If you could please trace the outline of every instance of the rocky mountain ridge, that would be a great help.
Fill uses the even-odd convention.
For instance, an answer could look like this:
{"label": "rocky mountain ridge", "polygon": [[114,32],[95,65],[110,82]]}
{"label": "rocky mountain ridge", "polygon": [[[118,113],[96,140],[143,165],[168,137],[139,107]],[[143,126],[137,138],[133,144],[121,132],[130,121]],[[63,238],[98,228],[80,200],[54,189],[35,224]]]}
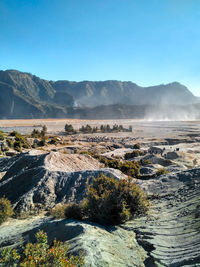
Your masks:
{"label": "rocky mountain ridge", "polygon": [[[8,70],[4,71],[0,71],[0,119],[11,118],[40,118],[49,117],[60,118],[69,117],[76,118],[87,117],[90,112],[94,115],[96,106],[108,106],[109,109],[114,106],[114,113],[119,109],[117,105],[122,105],[126,113],[127,108],[126,105],[135,106],[151,106],[159,105],[163,106],[168,105],[190,105],[198,102],[198,98],[193,95],[186,87],[177,82],[171,83],[166,85],[162,85],[147,87],[143,87],[131,82],[111,81],[113,80],[96,82],[90,81],[75,82],[67,81],[47,81],[29,73],[22,72],[15,70]],[[132,117],[138,117],[138,112],[132,114]],[[98,117],[99,112],[96,113]]]}
{"label": "rocky mountain ridge", "polygon": [[77,103],[81,106],[94,107],[94,106],[105,105],[123,104],[134,105],[156,105],[160,104],[164,105],[169,104],[174,104],[178,105],[191,104],[196,102],[196,97],[184,86],[177,82],[170,83],[165,85],[163,84],[156,86],[146,87],[142,87],[132,82],[124,82],[112,80],[102,81],[94,82],[90,81],[76,82],[62,81],[58,81],[54,83],[54,87],[56,90],[60,90],[64,91],[73,96]]}

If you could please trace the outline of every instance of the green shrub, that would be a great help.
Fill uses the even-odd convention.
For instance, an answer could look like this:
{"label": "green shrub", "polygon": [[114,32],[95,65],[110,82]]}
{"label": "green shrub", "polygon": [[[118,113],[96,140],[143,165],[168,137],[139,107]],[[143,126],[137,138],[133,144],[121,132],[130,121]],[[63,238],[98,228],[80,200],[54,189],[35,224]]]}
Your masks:
{"label": "green shrub", "polygon": [[76,132],[71,124],[66,124],[65,127],[65,132],[67,135],[71,135],[76,133]]}
{"label": "green shrub", "polygon": [[29,243],[20,249],[23,252],[19,253],[16,249],[6,248],[0,250],[0,266],[4,267],[11,266],[34,267],[41,267],[39,266],[48,267],[73,267],[78,266],[80,267],[85,265],[84,260],[81,255],[77,256],[73,256],[67,257],[66,255],[68,251],[68,245],[65,243],[64,245],[62,242],[54,240],[53,245],[50,247],[47,242],[47,234],[42,231],[40,231],[35,235],[36,239],[36,243]]}
{"label": "green shrub", "polygon": [[47,127],[48,126],[44,125],[43,124],[42,129],[41,131],[37,129],[33,129],[32,134],[31,132],[31,137],[34,138],[44,138],[47,132]]}
{"label": "green shrub", "polygon": [[107,157],[97,155],[93,155],[94,158],[98,159],[101,163],[105,164],[106,167],[111,168],[119,169],[121,171],[125,174],[129,176],[136,177],[138,177],[140,173],[139,171],[141,167],[141,166],[140,162],[136,161],[131,161],[121,162],[120,160],[114,159],[116,160],[110,159],[105,158]]}
{"label": "green shrub", "polygon": [[160,176],[163,175],[168,174],[168,172],[165,168],[161,168],[157,170],[156,175],[156,176]]}
{"label": "green shrub", "polygon": [[143,166],[145,166],[153,163],[149,160],[143,159],[140,161],[140,164]]}
{"label": "green shrub", "polygon": [[106,157],[99,155],[94,155],[92,156],[101,162],[101,163],[105,164],[106,167],[108,167],[109,163],[109,161]]}
{"label": "green shrub", "polygon": [[5,151],[9,151],[9,147],[5,146],[7,147],[4,147],[4,151],[7,152]]}
{"label": "green shrub", "polygon": [[141,147],[142,146],[138,143],[136,143],[133,147],[133,149],[140,149]]}
{"label": "green shrub", "polygon": [[12,136],[20,140],[25,138],[19,133],[20,132],[14,131],[10,133],[10,136]]}
{"label": "green shrub", "polygon": [[14,147],[14,143],[12,139],[7,138],[6,141],[8,145],[8,147],[13,148]]}
{"label": "green shrub", "polygon": [[31,137],[34,138],[40,138],[41,136],[41,132],[39,130],[35,129],[34,128],[31,134]]}
{"label": "green shrub", "polygon": [[58,205],[55,207],[50,211],[50,215],[54,217],[55,218],[61,219],[62,218],[73,219],[82,220],[84,215],[84,210],[82,206],[82,204],[73,203],[69,203],[67,204],[62,204]]}
{"label": "green shrub", "polygon": [[121,164],[120,160],[108,160],[107,165],[106,163],[107,167],[116,169],[120,169],[121,168]]}
{"label": "green shrub", "polygon": [[3,141],[5,137],[5,135],[3,131],[0,131],[0,141]]}
{"label": "green shrub", "polygon": [[131,178],[127,179],[122,179],[119,181],[113,178],[106,177],[105,175],[102,175],[98,178],[94,179],[92,184],[88,189],[87,195],[84,204],[85,211],[90,220],[102,224],[110,225],[120,224],[138,215],[143,214],[147,211],[148,207],[148,202],[145,195],[137,185],[133,183]]}
{"label": "green shrub", "polygon": [[45,125],[43,125],[41,132],[42,137],[44,137],[46,135],[47,131],[47,126]]}
{"label": "green shrub", "polygon": [[68,204],[59,204],[50,211],[50,215],[54,217],[55,218],[59,218],[57,219],[64,218],[65,218],[65,212],[67,205]]}
{"label": "green shrub", "polygon": [[145,155],[144,154],[144,152],[139,150],[133,150],[135,151],[126,153],[124,157],[125,159],[126,160],[136,157]]}
{"label": "green shrub", "polygon": [[27,139],[22,145],[23,148],[28,149],[30,148],[30,146],[27,141]]}
{"label": "green shrub", "polygon": [[14,144],[14,148],[17,152],[21,152],[22,148],[22,143],[19,141],[15,141]]}
{"label": "green shrub", "polygon": [[88,155],[93,157],[93,154],[91,152],[87,151],[81,151],[80,154],[84,155]]}
{"label": "green shrub", "polygon": [[14,214],[13,209],[9,200],[4,197],[0,199],[0,224],[2,224],[4,222],[10,217]]}
{"label": "green shrub", "polygon": [[113,178],[108,177],[102,174],[101,176],[93,180],[92,184],[88,187],[86,197],[83,202],[79,204],[75,203],[65,204],[58,206],[51,211],[51,215],[57,218],[61,218],[74,219],[81,220],[86,219],[105,225],[114,225],[123,223],[139,215],[144,214],[147,212],[149,204],[143,191],[133,182],[132,178],[117,180]]}
{"label": "green shrub", "polygon": [[14,136],[15,137],[14,148],[16,151],[21,152],[22,147],[25,148],[30,148],[29,144],[28,143],[26,138],[18,132],[16,131],[14,131],[10,133],[10,136]]}
{"label": "green shrub", "polygon": [[0,249],[0,266],[3,267],[15,267],[20,266],[19,264],[20,260],[20,256],[16,249],[8,248],[3,248],[5,249]]}
{"label": "green shrub", "polygon": [[128,161],[126,162],[121,164],[120,169],[123,173],[129,176],[136,177],[138,177],[140,174],[140,170],[141,166],[139,162],[137,161]]}
{"label": "green shrub", "polygon": [[65,217],[68,219],[73,218],[71,219],[82,220],[84,215],[82,205],[80,204],[74,203],[70,203],[68,204],[67,205],[65,211]]}

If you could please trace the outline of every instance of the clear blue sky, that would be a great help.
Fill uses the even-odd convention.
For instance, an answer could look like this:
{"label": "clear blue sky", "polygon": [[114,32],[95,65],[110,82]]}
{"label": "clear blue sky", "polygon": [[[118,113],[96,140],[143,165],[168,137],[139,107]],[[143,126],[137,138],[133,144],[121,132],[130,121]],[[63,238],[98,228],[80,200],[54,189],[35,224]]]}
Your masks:
{"label": "clear blue sky", "polygon": [[145,86],[178,81],[186,85],[196,95],[200,95],[200,0],[0,0],[0,69],[15,69],[32,73],[46,79],[57,80],[62,79],[79,81],[84,80],[109,80],[113,79],[125,81],[132,81]]}

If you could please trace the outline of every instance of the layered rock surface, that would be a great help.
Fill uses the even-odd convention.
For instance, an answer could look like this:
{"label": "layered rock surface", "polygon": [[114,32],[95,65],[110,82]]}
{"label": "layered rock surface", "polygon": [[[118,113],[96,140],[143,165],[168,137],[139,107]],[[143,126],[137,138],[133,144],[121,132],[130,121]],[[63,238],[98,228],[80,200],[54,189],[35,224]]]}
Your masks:
{"label": "layered rock surface", "polygon": [[[19,156],[10,159],[5,159],[0,162],[1,166],[1,171],[7,171],[0,182],[0,197],[6,196],[12,203],[17,211],[24,212],[35,212],[41,208],[48,209],[61,202],[76,201],[81,201],[84,197],[86,192],[87,184],[91,182],[94,177],[98,177],[100,174],[104,174],[118,178],[121,176],[121,172],[113,169],[100,169],[100,165],[98,161],[87,155],[72,155],[62,154],[58,152],[52,152],[47,154],[27,153],[22,154]],[[11,166],[7,170],[7,166]]]}
{"label": "layered rock surface", "polygon": [[[151,203],[148,215],[139,218],[120,226],[107,228],[87,222],[82,222],[71,220],[54,220],[48,217],[37,217],[21,221],[12,221],[4,223],[0,228],[0,246],[18,246],[21,236],[25,242],[34,240],[34,234],[40,229],[44,229],[48,234],[50,244],[55,237],[70,244],[70,253],[76,254],[81,250],[85,253],[86,266],[146,266],[150,267],[159,266],[179,267],[186,266],[200,266],[200,168],[192,169],[162,176],[154,179],[136,181],[149,196]],[[71,200],[79,201],[84,197],[87,183],[102,173],[120,178],[121,174],[111,169],[100,169],[99,163],[88,155],[66,155],[55,152],[48,154],[25,154],[9,159],[1,159],[0,164],[1,171],[7,171],[5,175],[0,182],[0,197],[4,195],[10,199],[15,206],[16,210],[28,211],[43,206],[49,208],[59,202]],[[65,172],[59,169],[65,168]]]}
{"label": "layered rock surface", "polygon": [[16,247],[20,247],[20,240],[24,240],[24,242],[35,242],[34,234],[41,229],[45,231],[48,235],[48,241],[50,245],[55,238],[64,242],[67,241],[70,247],[69,254],[77,254],[81,251],[85,257],[86,266],[103,266],[101,267],[109,266],[123,267],[128,266],[130,267],[137,266],[145,267],[144,262],[147,257],[147,254],[143,248],[139,246],[136,240],[136,236],[134,232],[129,232],[119,227],[105,228],[99,225],[91,223],[68,220],[52,220],[51,218],[43,217],[44,218],[37,217],[33,219],[17,221],[13,221],[0,227],[0,247],[9,246]]}
{"label": "layered rock surface", "polygon": [[142,181],[138,182],[145,191],[152,196],[152,206],[148,217],[137,219],[134,223],[130,222],[124,227],[129,231],[132,229],[136,234],[138,242],[148,252],[149,258],[146,262],[147,266],[168,266],[172,267],[183,266],[200,266],[200,169],[198,168],[169,175],[163,176],[156,180]]}

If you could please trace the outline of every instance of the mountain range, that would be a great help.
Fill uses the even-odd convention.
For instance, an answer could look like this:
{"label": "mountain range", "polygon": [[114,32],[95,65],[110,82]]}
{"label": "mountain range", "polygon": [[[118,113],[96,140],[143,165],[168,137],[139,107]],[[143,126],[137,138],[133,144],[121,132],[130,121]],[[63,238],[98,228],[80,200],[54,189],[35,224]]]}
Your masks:
{"label": "mountain range", "polygon": [[147,87],[142,87],[132,82],[124,82],[112,80],[104,81],[88,81],[76,82],[64,80],[60,81],[50,81],[42,79],[29,73],[22,72],[15,70],[8,70],[4,71],[0,71],[0,119],[10,118],[45,118],[43,117],[62,118],[72,117],[81,118],[112,118],[117,116],[121,118],[127,117],[138,118],[145,117],[145,112],[152,108],[156,110],[158,106],[164,107],[173,105],[182,107],[186,105],[198,107],[195,104],[199,102],[199,98],[195,97],[185,86],[177,82],[170,83],[170,84]]}

